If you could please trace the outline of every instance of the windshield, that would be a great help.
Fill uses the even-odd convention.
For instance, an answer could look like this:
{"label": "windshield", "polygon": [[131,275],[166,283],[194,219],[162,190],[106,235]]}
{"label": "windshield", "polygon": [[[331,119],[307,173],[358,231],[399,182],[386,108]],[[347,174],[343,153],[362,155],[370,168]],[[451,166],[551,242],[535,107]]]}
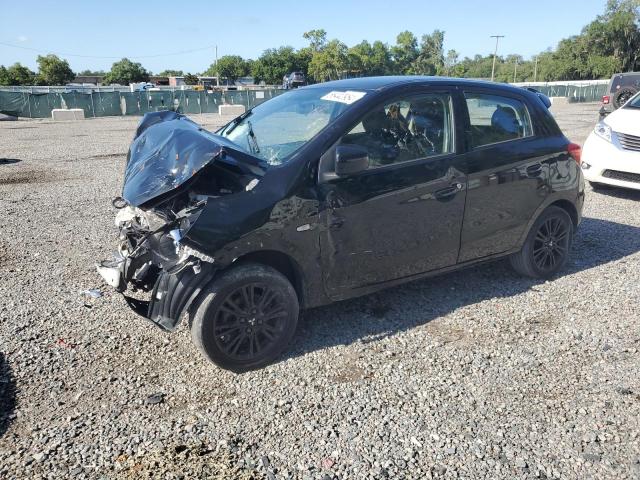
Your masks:
{"label": "windshield", "polygon": [[236,144],[244,150],[266,161],[271,165],[282,165],[299,149],[319,132],[365,95],[365,92],[339,91],[329,88],[302,88],[280,95],[256,107],[223,128],[217,133]]}
{"label": "windshield", "polygon": [[634,96],[625,106],[624,108],[640,108],[640,92]]}

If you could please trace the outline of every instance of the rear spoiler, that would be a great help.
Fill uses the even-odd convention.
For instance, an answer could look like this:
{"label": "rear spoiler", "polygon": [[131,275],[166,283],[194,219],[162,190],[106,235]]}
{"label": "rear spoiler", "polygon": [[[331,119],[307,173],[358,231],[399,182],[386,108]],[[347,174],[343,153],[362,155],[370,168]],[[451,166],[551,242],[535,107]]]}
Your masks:
{"label": "rear spoiler", "polygon": [[552,103],[549,97],[544,94],[536,89],[532,87],[523,87],[527,90],[536,94],[541,101],[545,106],[548,110],[551,107]]}

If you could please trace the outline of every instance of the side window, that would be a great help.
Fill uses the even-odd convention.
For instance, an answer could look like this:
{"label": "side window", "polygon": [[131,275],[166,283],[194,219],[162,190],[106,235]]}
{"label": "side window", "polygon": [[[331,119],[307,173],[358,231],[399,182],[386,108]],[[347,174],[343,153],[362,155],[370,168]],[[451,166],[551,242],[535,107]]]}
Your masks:
{"label": "side window", "polygon": [[505,141],[532,136],[533,132],[529,113],[523,102],[512,98],[494,95],[464,92],[469,113],[471,132],[471,143],[473,148]]}
{"label": "side window", "polygon": [[367,148],[369,155],[370,167],[374,167],[413,160],[453,152],[453,121],[450,95],[434,93],[403,97],[376,108],[370,112],[350,131],[341,140],[342,144],[358,145]]}

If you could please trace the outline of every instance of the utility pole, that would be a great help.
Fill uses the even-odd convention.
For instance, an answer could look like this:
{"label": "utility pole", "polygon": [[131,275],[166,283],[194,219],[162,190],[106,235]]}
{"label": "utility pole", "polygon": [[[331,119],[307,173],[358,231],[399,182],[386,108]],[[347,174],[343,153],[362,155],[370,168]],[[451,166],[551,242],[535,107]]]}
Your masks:
{"label": "utility pole", "polygon": [[535,59],[534,70],[534,82],[538,81],[537,80],[537,76],[538,58],[540,56],[536,55]]}
{"label": "utility pole", "polygon": [[494,81],[495,71],[496,60],[498,47],[498,43],[500,38],[504,38],[504,35],[493,35],[489,37],[491,38],[495,38],[496,40],[496,44],[494,54],[493,63],[492,68],[491,81]]}
{"label": "utility pole", "polygon": [[218,47],[216,44],[215,49],[215,64],[216,82],[216,87],[219,87],[219,77],[217,65],[218,57]]}
{"label": "utility pole", "polygon": [[516,77],[517,73],[518,60],[516,56],[515,60],[514,69],[514,76],[513,83],[517,82],[516,81]]}

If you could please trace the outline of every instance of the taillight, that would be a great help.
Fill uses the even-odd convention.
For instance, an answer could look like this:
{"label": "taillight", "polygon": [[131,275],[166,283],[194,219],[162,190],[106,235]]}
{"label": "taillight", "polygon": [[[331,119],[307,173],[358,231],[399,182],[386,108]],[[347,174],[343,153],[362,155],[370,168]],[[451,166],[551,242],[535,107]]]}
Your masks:
{"label": "taillight", "polygon": [[609,104],[610,102],[610,96],[606,95],[602,97],[602,103],[605,104]]}
{"label": "taillight", "polygon": [[582,150],[581,146],[575,143],[570,143],[567,147],[567,151],[569,154],[576,162],[579,166],[581,163],[581,156]]}

